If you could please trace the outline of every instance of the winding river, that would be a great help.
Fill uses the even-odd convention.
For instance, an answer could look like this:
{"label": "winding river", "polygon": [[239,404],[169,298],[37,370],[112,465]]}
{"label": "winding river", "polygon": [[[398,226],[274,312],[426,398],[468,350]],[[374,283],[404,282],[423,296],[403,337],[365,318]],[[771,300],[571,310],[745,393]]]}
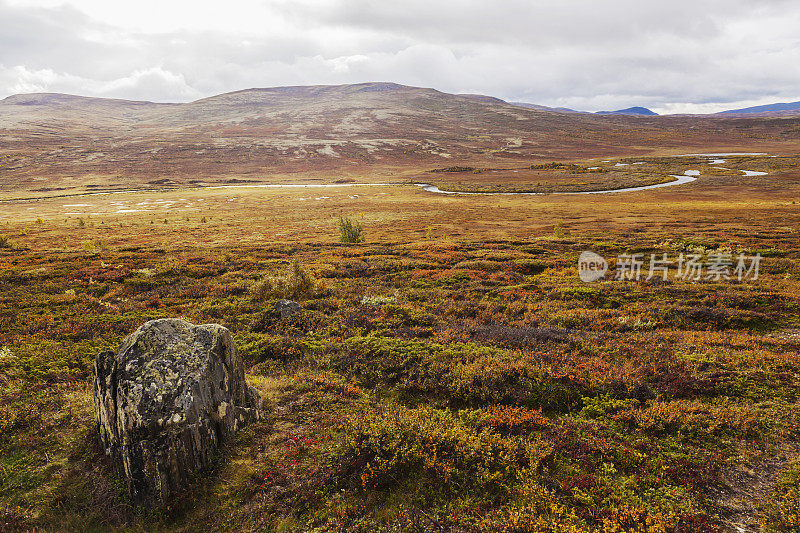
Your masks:
{"label": "winding river", "polygon": [[[686,170],[683,175],[670,175],[676,179],[668,182],[642,186],[591,191],[569,192],[466,192],[442,190],[437,186],[425,183],[414,183],[428,193],[450,195],[496,195],[503,196],[574,195],[605,194],[633,192],[682,185],[695,181],[700,175],[700,170]],[[328,183],[326,184],[246,184],[205,186],[198,189],[231,189],[254,188],[300,189],[352,187],[393,187],[406,185],[398,183]],[[111,191],[102,191],[68,194],[59,196],[24,198],[0,200],[0,203],[27,202],[54,199],[63,199],[102,195],[111,195],[150,192],[154,193],[175,191],[167,189],[137,188]],[[724,157],[743,156],[754,156],[767,155],[763,153],[711,153],[707,154],[686,154],[672,157],[692,157],[708,159],[708,164],[715,165],[723,164],[727,161]],[[767,173],[759,171],[739,170],[746,177],[767,175]],[[631,163],[635,165],[644,163]]]}
{"label": "winding river", "polygon": [[[680,185],[695,181],[700,175],[700,170],[686,170],[683,175],[671,175],[675,180],[668,182],[651,185],[623,188],[610,189],[593,191],[544,193],[545,192],[464,192],[441,190],[438,186],[422,183],[415,184],[427,192],[452,195],[551,195],[555,194],[564,195],[579,195],[620,193],[640,191]],[[709,159],[708,164],[713,165],[723,164],[728,160],[720,157],[767,155],[763,153],[718,153],[714,154],[686,154],[673,157],[698,157]],[[767,172],[740,170],[746,177],[767,175]]]}
{"label": "winding river", "polygon": [[[651,185],[591,191],[571,192],[468,192],[442,190],[437,186],[425,183],[415,183],[415,185],[430,193],[450,195],[490,195],[509,196],[516,195],[525,196],[548,195],[578,195],[634,192],[686,184],[694,181],[701,175],[699,170],[686,170],[683,175],[670,175],[675,180]],[[400,185],[388,183],[343,183],[341,184],[266,184],[244,185],[223,185],[205,187],[211,189],[234,188],[323,188],[346,187],[377,186],[389,187]],[[672,157],[693,157],[709,159],[708,164],[716,165],[728,162],[722,157],[745,156],[754,156],[767,155],[763,153],[709,153],[707,154],[685,154]],[[768,173],[757,171],[740,170],[746,176],[762,176]],[[618,162],[617,166],[628,166]],[[631,163],[635,165],[644,163]]]}

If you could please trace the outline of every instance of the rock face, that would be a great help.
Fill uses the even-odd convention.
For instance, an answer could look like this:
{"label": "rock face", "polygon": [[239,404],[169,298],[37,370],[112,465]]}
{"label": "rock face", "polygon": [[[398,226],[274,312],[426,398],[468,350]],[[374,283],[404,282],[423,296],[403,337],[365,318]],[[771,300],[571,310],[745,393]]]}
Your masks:
{"label": "rock face", "polygon": [[95,363],[94,401],[101,442],[107,454],[113,457],[118,470],[124,477],[131,496],[138,501],[154,502],[163,501],[186,485],[191,476],[210,465],[220,444],[231,437],[239,427],[259,417],[261,399],[257,391],[246,384],[242,362],[229,331],[220,325],[194,325],[179,319],[161,319],[147,322],[124,340],[117,352],[108,351],[98,354]]}

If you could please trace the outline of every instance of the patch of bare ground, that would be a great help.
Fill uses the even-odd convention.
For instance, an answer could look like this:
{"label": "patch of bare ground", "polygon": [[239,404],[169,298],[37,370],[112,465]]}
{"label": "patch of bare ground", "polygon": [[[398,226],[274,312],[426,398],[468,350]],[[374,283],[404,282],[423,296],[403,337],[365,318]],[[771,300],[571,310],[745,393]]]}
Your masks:
{"label": "patch of bare ground", "polygon": [[786,328],[788,329],[783,329],[770,334],[770,336],[781,339],[787,340],[791,342],[800,343],[800,329],[794,328]]}
{"label": "patch of bare ground", "polygon": [[738,464],[731,467],[723,474],[723,485],[711,495],[712,502],[718,513],[723,531],[735,533],[754,533],[764,531],[759,520],[759,510],[775,487],[777,478],[789,465],[800,449],[797,443],[783,443],[748,464]]}

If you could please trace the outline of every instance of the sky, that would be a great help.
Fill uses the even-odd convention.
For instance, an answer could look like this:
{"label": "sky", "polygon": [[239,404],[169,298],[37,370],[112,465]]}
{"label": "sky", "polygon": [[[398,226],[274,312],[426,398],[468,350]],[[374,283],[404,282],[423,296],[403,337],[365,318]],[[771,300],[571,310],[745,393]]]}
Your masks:
{"label": "sky", "polygon": [[592,111],[644,106],[662,113],[704,113],[767,103],[800,100],[800,3],[795,0],[404,0],[219,0],[212,2],[193,0],[0,0],[0,98],[17,93],[52,92],[165,102],[182,102],[245,88],[387,81],[457,93],[481,93],[509,100]]}

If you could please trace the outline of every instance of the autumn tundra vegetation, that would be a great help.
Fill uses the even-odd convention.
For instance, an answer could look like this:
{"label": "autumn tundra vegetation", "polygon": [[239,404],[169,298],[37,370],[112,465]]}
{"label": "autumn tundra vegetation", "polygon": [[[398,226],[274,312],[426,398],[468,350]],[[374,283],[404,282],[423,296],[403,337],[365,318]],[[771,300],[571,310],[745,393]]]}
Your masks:
{"label": "autumn tundra vegetation", "polygon": [[[800,378],[800,179],[797,148],[783,133],[796,125],[752,118],[752,141],[720,141],[717,133],[688,147],[649,147],[657,130],[625,117],[591,117],[599,129],[611,124],[633,146],[587,156],[581,144],[573,156],[511,162],[502,154],[436,156],[445,163],[429,164],[427,154],[383,186],[392,169],[372,182],[327,180],[322,189],[255,187],[247,183],[136,187],[126,192],[83,194],[98,174],[74,166],[61,191],[37,191],[39,184],[3,191],[0,259],[0,531],[354,531],[651,532],[790,531],[800,529],[800,420],[797,413]],[[93,360],[150,319],[180,317],[194,324],[219,324],[231,330],[250,384],[263,398],[263,414],[217,451],[216,463],[163,505],[142,506],[131,500],[100,443],[92,403]],[[733,257],[728,276],[692,278],[647,276],[651,257]],[[701,173],[693,183],[635,192],[579,195],[447,195],[428,192],[411,181],[478,192],[576,192],[576,181],[592,190],[666,182],[695,168]],[[609,260],[609,272],[599,281],[585,284],[578,275],[578,256],[588,249]],[[16,154],[56,177],[66,164],[27,146]],[[643,275],[638,279],[614,279],[619,256],[643,254]],[[735,257],[760,257],[758,277],[734,275]],[[686,152],[765,152],[761,155],[728,156],[724,165]],[[281,299],[299,303],[300,311],[281,314],[274,305]],[[697,119],[698,129],[727,128]],[[150,163],[169,167],[169,158]]]}

